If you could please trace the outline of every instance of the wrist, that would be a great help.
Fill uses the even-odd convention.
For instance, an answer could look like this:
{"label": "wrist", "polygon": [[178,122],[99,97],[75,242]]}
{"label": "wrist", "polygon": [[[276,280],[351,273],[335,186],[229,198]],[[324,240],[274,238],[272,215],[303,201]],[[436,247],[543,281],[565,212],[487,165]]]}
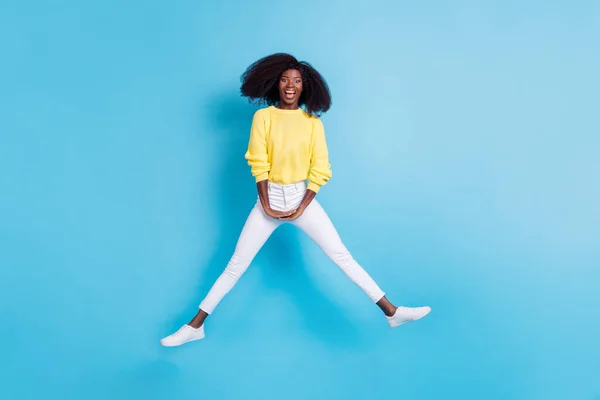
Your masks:
{"label": "wrist", "polygon": [[269,216],[273,217],[277,217],[277,211],[273,209],[269,206],[268,206],[266,210],[266,214]]}

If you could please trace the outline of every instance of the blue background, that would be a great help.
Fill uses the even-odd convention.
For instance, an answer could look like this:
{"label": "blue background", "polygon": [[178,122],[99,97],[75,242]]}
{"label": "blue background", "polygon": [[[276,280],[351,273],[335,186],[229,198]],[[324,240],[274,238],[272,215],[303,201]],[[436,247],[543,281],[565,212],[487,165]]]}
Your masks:
{"label": "blue background", "polygon": [[[113,399],[525,399],[598,400],[600,396],[600,165],[599,80],[600,3],[592,1],[442,1],[438,2],[356,1],[113,1],[4,1],[0,13],[0,314],[0,398]],[[324,118],[334,177],[318,196],[353,254],[397,304],[433,306],[426,320],[391,330],[376,307],[301,232],[286,226],[273,236],[240,282],[207,322],[207,340],[177,348],[163,349],[158,340],[189,320],[230,257],[240,230],[257,194],[244,158],[253,108],[239,96],[239,76],[252,61],[275,51],[290,52],[319,68],[330,84],[335,105]]]}

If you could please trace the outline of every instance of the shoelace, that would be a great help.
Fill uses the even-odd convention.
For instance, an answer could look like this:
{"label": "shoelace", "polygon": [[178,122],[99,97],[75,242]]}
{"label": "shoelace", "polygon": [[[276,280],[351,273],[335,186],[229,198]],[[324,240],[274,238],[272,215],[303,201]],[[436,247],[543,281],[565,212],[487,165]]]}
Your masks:
{"label": "shoelace", "polygon": [[403,306],[399,306],[398,309],[400,312],[406,315],[413,315],[418,314],[419,310],[420,309],[416,309]]}
{"label": "shoelace", "polygon": [[185,325],[182,327],[171,336],[175,337],[179,337],[183,332],[188,330],[187,327],[187,325]]}

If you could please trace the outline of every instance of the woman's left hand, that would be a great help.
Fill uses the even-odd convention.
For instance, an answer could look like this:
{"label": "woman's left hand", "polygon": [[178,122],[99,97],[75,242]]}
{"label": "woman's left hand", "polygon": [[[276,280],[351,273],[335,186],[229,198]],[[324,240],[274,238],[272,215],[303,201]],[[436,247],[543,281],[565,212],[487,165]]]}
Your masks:
{"label": "woman's left hand", "polygon": [[303,213],[304,212],[304,208],[303,207],[299,207],[296,211],[296,212],[286,217],[281,217],[278,219],[285,221],[291,221],[295,220],[300,217]]}
{"label": "woman's left hand", "polygon": [[283,221],[292,221],[297,219],[302,216],[305,209],[310,205],[316,194],[313,190],[307,189],[302,200],[302,201],[296,210],[296,212],[288,216],[278,218]]}

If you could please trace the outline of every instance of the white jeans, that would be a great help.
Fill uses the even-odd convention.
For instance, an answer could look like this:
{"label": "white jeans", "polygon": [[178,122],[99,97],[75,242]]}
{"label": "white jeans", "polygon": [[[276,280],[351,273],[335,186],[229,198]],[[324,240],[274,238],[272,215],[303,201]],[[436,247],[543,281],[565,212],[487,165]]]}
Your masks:
{"label": "white jeans", "polygon": [[[343,243],[328,216],[317,200],[313,199],[302,215],[295,220],[287,222],[267,216],[259,200],[250,213],[240,235],[233,255],[224,271],[216,281],[205,298],[200,305],[200,309],[211,314],[222,299],[234,286],[262,247],[274,231],[284,223],[291,223],[304,231],[311,239],[315,241],[336,265],[375,302],[379,301],[385,294],[370,276],[354,259]],[[307,186],[305,182],[300,182],[288,185],[280,185],[269,182],[268,186],[269,202],[273,210],[286,211],[296,208],[301,202],[304,196]]]}

